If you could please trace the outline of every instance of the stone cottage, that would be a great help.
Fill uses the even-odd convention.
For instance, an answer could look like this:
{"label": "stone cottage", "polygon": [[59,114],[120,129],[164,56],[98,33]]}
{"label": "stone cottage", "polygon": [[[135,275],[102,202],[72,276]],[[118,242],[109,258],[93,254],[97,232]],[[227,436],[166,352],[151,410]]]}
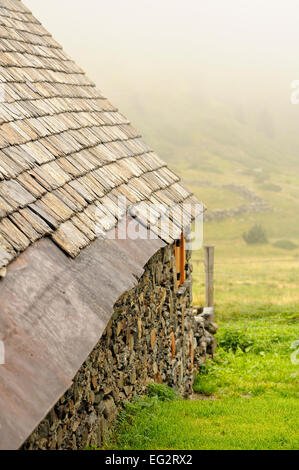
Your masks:
{"label": "stone cottage", "polygon": [[[192,307],[190,247],[188,241],[191,221],[201,206],[170,169],[144,142],[125,117],[110,103],[19,0],[0,0],[0,352],[0,449],[79,449],[89,445],[100,446],[123,403],[146,390],[147,383],[154,381],[172,386],[185,396],[190,394],[194,372],[206,356],[213,353],[215,342],[212,335],[216,327],[203,315],[195,315]],[[190,208],[191,220],[183,217],[186,205]]]}

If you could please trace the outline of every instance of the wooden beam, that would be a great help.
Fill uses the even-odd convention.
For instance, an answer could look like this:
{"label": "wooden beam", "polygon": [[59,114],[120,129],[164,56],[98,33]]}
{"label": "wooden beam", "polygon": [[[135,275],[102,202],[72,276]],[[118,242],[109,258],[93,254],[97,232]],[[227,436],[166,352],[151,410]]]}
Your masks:
{"label": "wooden beam", "polygon": [[185,281],[185,266],[186,262],[185,249],[185,238],[183,233],[183,231],[181,235],[180,250],[180,282],[182,285]]}
{"label": "wooden beam", "polygon": [[174,247],[175,252],[176,268],[177,279],[176,282],[176,287],[178,287],[180,283],[180,244],[177,244],[175,241],[175,249]]}
{"label": "wooden beam", "polygon": [[213,246],[204,246],[204,252],[205,274],[205,283],[206,303],[206,307],[214,307],[214,251],[215,247]]}

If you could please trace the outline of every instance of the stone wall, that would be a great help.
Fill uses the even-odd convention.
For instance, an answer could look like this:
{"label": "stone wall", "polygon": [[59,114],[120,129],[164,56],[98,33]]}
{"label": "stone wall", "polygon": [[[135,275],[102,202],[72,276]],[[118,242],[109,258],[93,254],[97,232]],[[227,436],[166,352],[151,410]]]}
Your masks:
{"label": "stone wall", "polygon": [[193,181],[192,184],[200,186],[213,187],[219,189],[225,189],[234,192],[238,194],[244,199],[248,201],[247,203],[241,204],[235,207],[225,209],[217,208],[213,210],[205,212],[204,217],[204,222],[215,221],[219,221],[224,220],[228,218],[241,216],[246,214],[257,213],[262,213],[267,212],[271,210],[271,206],[256,193],[251,189],[246,188],[244,185],[239,185],[234,183],[221,185],[210,181]]}
{"label": "stone wall", "polygon": [[144,393],[149,382],[164,383],[174,388],[183,396],[191,396],[194,371],[215,348],[215,341],[211,333],[215,333],[215,327],[209,318],[197,314],[192,307],[191,277],[192,267],[190,260],[191,253],[187,253],[187,278],[185,284],[177,288],[173,245],[169,246],[156,253],[146,266],[144,274],[136,287],[122,296],[115,306],[114,313],[102,337],[73,380],[73,384],[29,438],[24,445],[24,449],[82,449],[90,445],[101,446],[108,434],[110,427],[124,403],[135,395]]}

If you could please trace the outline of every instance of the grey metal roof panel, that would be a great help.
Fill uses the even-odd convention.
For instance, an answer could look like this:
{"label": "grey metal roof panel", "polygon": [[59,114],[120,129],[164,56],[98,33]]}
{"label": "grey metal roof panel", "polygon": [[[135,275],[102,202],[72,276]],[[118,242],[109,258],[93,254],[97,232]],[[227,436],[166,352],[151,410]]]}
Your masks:
{"label": "grey metal roof panel", "polygon": [[144,266],[153,254],[166,244],[161,240],[97,240],[89,246],[74,261],[64,254],[48,237],[37,242],[24,252],[10,265],[5,278],[1,281],[0,300],[0,324],[1,338],[5,343],[6,364],[0,367],[0,449],[15,449],[19,447],[65,391],[70,387],[72,379],[101,336],[113,312],[113,305],[122,294],[136,285],[138,278],[142,275]]}

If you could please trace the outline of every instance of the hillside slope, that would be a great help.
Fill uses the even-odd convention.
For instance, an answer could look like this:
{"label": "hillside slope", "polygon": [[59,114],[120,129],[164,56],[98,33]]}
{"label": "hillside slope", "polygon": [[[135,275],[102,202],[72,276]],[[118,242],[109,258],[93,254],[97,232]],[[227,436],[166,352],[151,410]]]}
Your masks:
{"label": "hillside slope", "polygon": [[[246,215],[238,218],[237,230],[228,234],[229,239],[238,237],[254,223],[263,223],[270,238],[277,239],[281,238],[299,239],[299,134],[296,130],[296,121],[291,117],[298,108],[294,107],[280,115],[276,110],[261,105],[261,107],[230,105],[224,102],[210,100],[202,95],[190,95],[184,91],[173,93],[169,91],[166,96],[159,92],[137,96],[132,100],[123,101],[123,107],[133,122],[137,123],[147,142],[172,165],[198,197],[204,201],[210,211],[219,208],[228,208],[235,207],[243,203],[242,197],[234,191],[223,190],[222,185],[238,184],[252,190],[265,201],[271,205],[272,210],[266,214]],[[216,187],[206,186],[211,183]]]}

